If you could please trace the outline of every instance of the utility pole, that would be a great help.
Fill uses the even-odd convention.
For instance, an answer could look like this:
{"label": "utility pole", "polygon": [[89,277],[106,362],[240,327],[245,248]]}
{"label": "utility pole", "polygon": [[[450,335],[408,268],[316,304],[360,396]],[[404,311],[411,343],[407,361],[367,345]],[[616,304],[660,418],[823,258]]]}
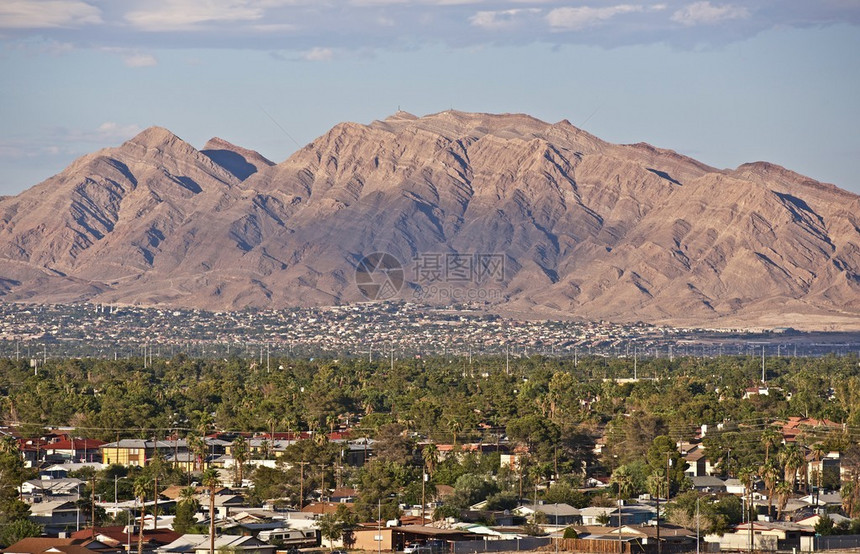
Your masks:
{"label": "utility pole", "polygon": [[301,461],[297,463],[300,465],[300,491],[299,506],[299,510],[303,509],[304,491],[304,466],[309,464],[310,462]]}
{"label": "utility pole", "polygon": [[422,508],[421,510],[422,526],[425,525],[425,506],[426,508],[425,493],[426,483],[428,475],[426,471],[422,470]]}
{"label": "utility pole", "polygon": [[95,517],[95,473],[91,477],[91,538],[95,539],[95,524],[96,526]]}
{"label": "utility pole", "polygon": [[659,489],[660,487],[658,484],[657,489],[656,510],[657,508],[656,517],[656,532],[657,550],[658,554],[662,554],[662,550],[660,536],[660,493]]}

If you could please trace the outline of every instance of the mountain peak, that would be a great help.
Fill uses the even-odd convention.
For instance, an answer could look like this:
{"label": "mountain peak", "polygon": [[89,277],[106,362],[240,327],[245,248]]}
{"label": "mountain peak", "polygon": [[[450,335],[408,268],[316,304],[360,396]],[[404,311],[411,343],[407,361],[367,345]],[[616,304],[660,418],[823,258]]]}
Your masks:
{"label": "mountain peak", "polygon": [[[0,203],[0,281],[17,283],[1,293],[8,300],[62,301],[72,296],[96,301],[180,305],[211,309],[324,305],[364,300],[353,279],[357,260],[369,252],[387,252],[404,264],[403,301],[419,300],[414,291],[438,285],[471,293],[492,292],[482,304],[495,312],[528,312],[535,317],[564,317],[734,327],[772,322],[795,327],[860,326],[860,245],[859,197],[770,164],[753,163],[729,171],[713,168],[675,152],[645,144],[612,145],[564,121],[549,123],[524,114],[484,114],[450,110],[417,118],[403,111],[371,124],[341,123],[276,166],[257,153],[213,137],[200,152],[164,128],[151,127],[121,147],[96,153],[36,188]],[[447,263],[450,253],[470,262],[492,255],[499,274],[481,276],[477,260],[465,273],[430,276],[433,263]],[[426,303],[446,303],[452,296],[420,297]],[[44,276],[51,271],[63,273],[48,284]]]}
{"label": "mountain peak", "polygon": [[127,142],[129,142],[141,145],[152,146],[156,146],[162,144],[183,140],[167,129],[159,126],[152,126],[145,129]]}
{"label": "mountain peak", "polygon": [[274,166],[276,164],[255,151],[238,146],[224,139],[217,137],[212,137],[200,152],[206,156],[215,163],[239,179],[243,181],[264,167]]}

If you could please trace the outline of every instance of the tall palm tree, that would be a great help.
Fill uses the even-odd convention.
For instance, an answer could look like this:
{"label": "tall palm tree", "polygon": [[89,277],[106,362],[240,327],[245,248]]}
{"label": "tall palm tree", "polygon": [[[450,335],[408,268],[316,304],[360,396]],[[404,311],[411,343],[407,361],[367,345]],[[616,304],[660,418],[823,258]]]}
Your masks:
{"label": "tall palm tree", "polygon": [[147,471],[151,477],[153,482],[154,516],[154,529],[157,530],[158,518],[159,479],[165,475],[166,471],[166,462],[162,455],[158,450],[155,454],[147,466]]}
{"label": "tall palm tree", "polygon": [[181,489],[178,501],[179,504],[187,503],[196,501],[197,493],[196,488],[192,486],[188,486]]}
{"label": "tall palm tree", "polygon": [[429,443],[423,450],[423,455],[425,467],[428,474],[432,476],[438,463],[439,455],[438,446],[434,443]]}
{"label": "tall palm tree", "polygon": [[822,485],[823,464],[822,460],[826,454],[824,446],[820,443],[814,443],[810,449],[813,460],[817,465],[817,467],[815,471],[817,476],[817,486],[820,495],[821,483]]}
{"label": "tall palm tree", "polygon": [[777,510],[777,521],[781,521],[783,512],[793,491],[793,485],[787,481],[782,481],[777,484],[775,490],[779,499]]}
{"label": "tall palm tree", "polygon": [[208,489],[209,497],[209,510],[210,528],[209,532],[210,536],[210,554],[214,554],[215,550],[214,546],[215,540],[215,491],[220,485],[220,481],[218,477],[218,472],[214,468],[210,468],[203,472],[201,483]]}
{"label": "tall palm tree", "polygon": [[451,418],[448,423],[448,428],[452,431],[453,437],[453,445],[457,446],[457,440],[458,434],[462,429],[462,423],[457,419]]}
{"label": "tall palm tree", "polygon": [[796,484],[798,470],[802,468],[805,464],[805,459],[801,451],[796,444],[788,444],[780,452],[778,457],[784,468],[784,480],[789,483],[793,492]]}
{"label": "tall palm tree", "polygon": [[144,525],[146,513],[145,501],[149,486],[148,479],[140,477],[134,481],[134,495],[141,505],[140,519],[140,523],[138,537],[138,554],[143,554],[143,543]]}
{"label": "tall palm tree", "polygon": [[4,435],[0,440],[0,453],[17,453],[18,449],[18,445],[16,439],[10,435]]}
{"label": "tall palm tree", "polygon": [[234,481],[238,483],[241,488],[244,476],[244,465],[248,460],[248,447],[247,440],[240,434],[233,442],[231,452],[235,463],[234,472]]}
{"label": "tall palm tree", "polygon": [[772,458],[759,467],[759,473],[764,482],[766,490],[768,491],[768,516],[772,514],[773,499],[781,471]]}
{"label": "tall palm tree", "polygon": [[782,435],[768,425],[763,431],[761,437],[761,442],[765,449],[764,465],[768,463],[769,459],[770,450],[782,442]]}
{"label": "tall palm tree", "polygon": [[752,496],[752,488],[755,475],[754,470],[748,467],[743,467],[738,472],[738,477],[744,486],[748,509],[747,508],[749,535],[749,548],[751,552],[753,548],[753,516],[752,511],[753,507]]}
{"label": "tall palm tree", "polygon": [[204,438],[196,435],[189,435],[186,440],[189,449],[193,456],[194,461],[193,466],[194,471],[205,469],[205,460],[208,449]]}

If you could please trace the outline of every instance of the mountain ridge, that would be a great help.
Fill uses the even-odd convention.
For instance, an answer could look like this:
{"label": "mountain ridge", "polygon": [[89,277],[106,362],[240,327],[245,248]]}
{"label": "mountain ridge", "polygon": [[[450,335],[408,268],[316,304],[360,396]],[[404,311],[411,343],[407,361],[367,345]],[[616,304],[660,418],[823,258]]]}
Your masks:
{"label": "mountain ridge", "polygon": [[[709,326],[793,326],[801,328],[860,328],[860,197],[768,162],[752,162],[733,169],[716,169],[682,154],[643,143],[617,146],[562,121],[548,124],[525,114],[473,114],[449,110],[421,117],[403,111],[369,124],[341,123],[279,163],[217,137],[198,150],[163,127],[151,127],[121,145],[84,156],[57,175],[16,196],[0,200],[0,300],[81,301],[223,309],[325,305],[366,300],[353,280],[360,259],[371,252],[388,252],[404,266],[405,283],[399,298],[445,304],[453,298],[426,298],[427,290],[468,293],[485,309],[540,318],[583,318]],[[504,275],[497,281],[421,279],[417,268],[428,256],[446,260],[503,255]]]}

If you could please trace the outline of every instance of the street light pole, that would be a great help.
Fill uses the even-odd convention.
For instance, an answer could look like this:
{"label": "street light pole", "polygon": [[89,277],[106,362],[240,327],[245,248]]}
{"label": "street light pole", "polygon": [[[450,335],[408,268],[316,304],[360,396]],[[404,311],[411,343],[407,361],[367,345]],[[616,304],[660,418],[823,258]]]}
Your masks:
{"label": "street light pole", "polygon": [[696,503],[696,553],[700,554],[700,517],[699,506],[700,498],[701,497],[697,496]]}

